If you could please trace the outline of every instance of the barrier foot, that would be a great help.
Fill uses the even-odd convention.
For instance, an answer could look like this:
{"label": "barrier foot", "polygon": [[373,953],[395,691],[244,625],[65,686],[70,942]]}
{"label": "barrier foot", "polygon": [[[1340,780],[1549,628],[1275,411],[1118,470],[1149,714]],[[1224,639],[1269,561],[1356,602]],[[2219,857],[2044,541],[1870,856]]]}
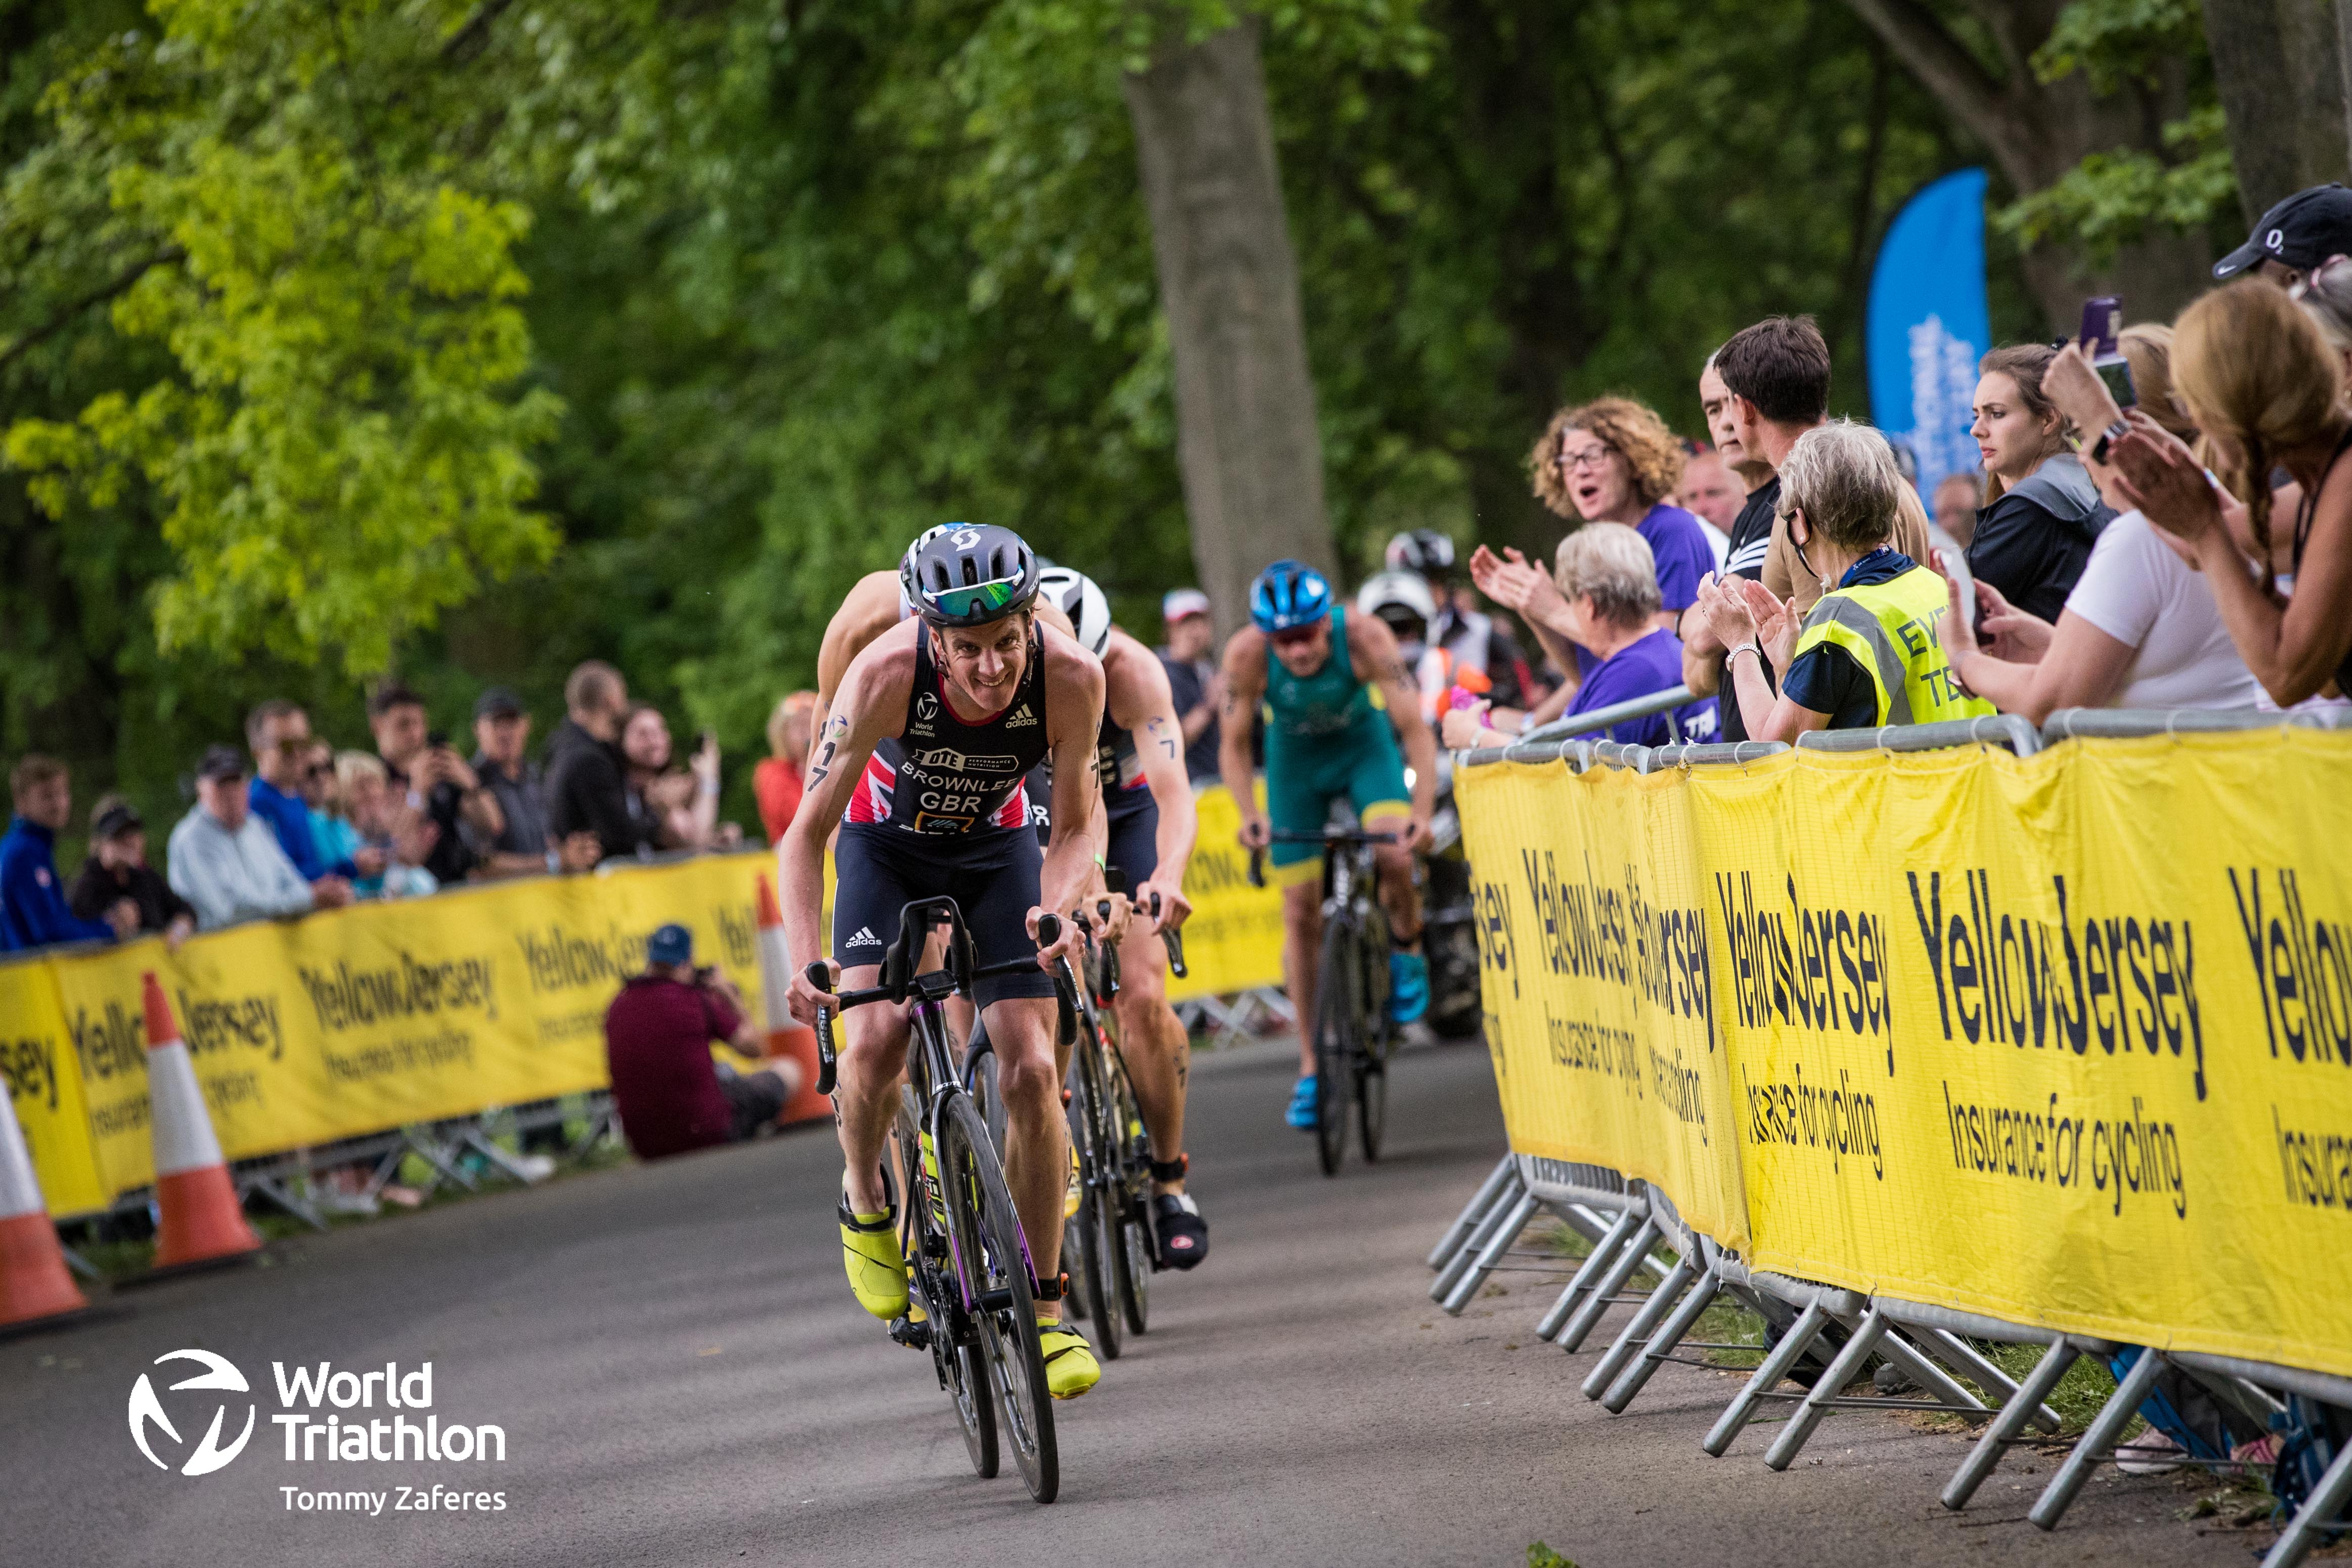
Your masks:
{"label": "barrier foot", "polygon": [[1931,1350],[1914,1343],[1906,1336],[1903,1329],[1889,1320],[1887,1333],[1877,1347],[1878,1354],[1894,1364],[1914,1382],[1947,1406],[1959,1412],[1989,1412],[1986,1406],[1960,1384],[1933,1357]]}
{"label": "barrier foot", "polygon": [[1607,1350],[1591,1370],[1580,1387],[1588,1399],[1597,1399],[1612,1385],[1624,1366],[1646,1342],[1661,1320],[1677,1302],[1702,1269],[1695,1257],[1685,1256],[1675,1263],[1658,1287],[1644,1300]]}
{"label": "barrier foot", "polygon": [[101,1272],[74,1248],[60,1243],[59,1251],[68,1270],[82,1279],[96,1281],[101,1279]]}
{"label": "barrier foot", "polygon": [[[1948,1369],[1969,1379],[2004,1403],[2017,1395],[2021,1385],[1958,1335],[1942,1329],[1913,1330],[1906,1327],[1906,1332],[1916,1335],[1920,1347]],[[2046,1403],[2037,1402],[2030,1421],[2044,1432],[2056,1433],[2062,1424],[2059,1416]]]}
{"label": "barrier foot", "polygon": [[471,1150],[517,1181],[526,1186],[533,1185],[545,1178],[533,1174],[520,1164],[516,1157],[483,1134],[478,1126],[466,1131],[461,1142],[462,1146]]}
{"label": "barrier foot", "polygon": [[2352,1445],[2340,1449],[2302,1507],[2263,1560],[2262,1568],[2295,1568],[2317,1543],[2324,1524],[2337,1519],[2348,1500],[2352,1501]]}
{"label": "barrier foot", "polygon": [[1554,1341],[1583,1294],[1601,1277],[1642,1221],[1647,1210],[1638,1206],[1622,1210],[1606,1229],[1537,1328],[1538,1339],[1546,1342]]}
{"label": "barrier foot", "polygon": [[1622,1414],[1659,1366],[1688,1333],[1717,1295],[1720,1271],[1710,1266],[1652,1337],[1641,1355],[1607,1391],[1601,1402],[1612,1414]]}
{"label": "barrier foot", "polygon": [[1502,1214],[1469,1268],[1440,1306],[1449,1315],[1459,1315],[1508,1250],[1518,1234],[1540,1206],[1538,1199],[1524,1191]]}
{"label": "barrier foot", "polygon": [[1765,1394],[1774,1388],[1819,1335],[1830,1317],[1826,1308],[1818,1301],[1808,1303],[1785,1336],[1771,1351],[1720,1416],[1702,1443],[1702,1449],[1711,1457],[1721,1457],[1751,1417]]}
{"label": "barrier foot", "polygon": [[2116,1438],[2147,1396],[2159,1373],[2168,1363],[2151,1347],[2140,1354],[2031,1510],[2027,1518],[2041,1530],[2053,1530],[2085,1482],[2101,1456],[2111,1452]]}
{"label": "barrier foot", "polygon": [[257,1193],[319,1232],[326,1232],[331,1227],[312,1205],[296,1195],[285,1182],[275,1176],[262,1176],[251,1179],[244,1185],[248,1192]]}
{"label": "barrier foot", "polygon": [[450,1157],[447,1147],[411,1128],[404,1133],[408,1151],[417,1154],[441,1176],[455,1183],[468,1192],[478,1190],[478,1184]]}
{"label": "barrier foot", "polygon": [[1838,1397],[1843,1387],[1858,1376],[1868,1357],[1886,1335],[1891,1323],[1874,1302],[1832,1363],[1826,1373],[1816,1382],[1765,1455],[1767,1467],[1776,1471],[1786,1470],[1827,1412],[1829,1401]]}
{"label": "barrier foot", "polygon": [[1661,1235],[1657,1224],[1645,1214],[1631,1242],[1620,1252],[1591,1293],[1580,1304],[1555,1341],[1565,1353],[1575,1353],[1602,1318],[1616,1295],[1637,1269],[1646,1260],[1649,1249]]}
{"label": "barrier foot", "polygon": [[2011,1444],[2082,1353],[2069,1341],[2063,1338],[2050,1347],[2015,1393],[2002,1406],[1940,1495],[1943,1506],[1955,1511],[1963,1509],[1983,1480],[1992,1473],[2006,1448]]}
{"label": "barrier foot", "polygon": [[1468,1239],[1505,1186],[1517,1176],[1517,1162],[1513,1155],[1506,1154],[1446,1231],[1427,1260],[1431,1270],[1442,1270]]}
{"label": "barrier foot", "polygon": [[1477,1260],[1491,1242],[1495,1231],[1525,1197],[1524,1188],[1514,1184],[1490,1206],[1467,1241],[1458,1249],[1430,1287],[1430,1299],[1442,1304],[1452,1298],[1463,1279],[1475,1268]]}

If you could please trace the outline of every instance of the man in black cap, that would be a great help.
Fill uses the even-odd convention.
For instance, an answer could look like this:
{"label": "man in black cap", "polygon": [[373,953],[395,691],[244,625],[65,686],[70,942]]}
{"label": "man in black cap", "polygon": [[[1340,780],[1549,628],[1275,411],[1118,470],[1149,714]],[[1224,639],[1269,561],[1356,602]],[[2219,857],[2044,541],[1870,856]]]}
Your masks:
{"label": "man in black cap", "polygon": [[2227,279],[2249,270],[2289,288],[2333,256],[2352,255],[2352,192],[2338,183],[2307,188],[2276,204],[2260,218],[2248,240],[2215,264],[2211,271],[2216,279]]}
{"label": "man in black cap", "polygon": [[481,786],[496,798],[502,817],[499,831],[493,836],[468,823],[464,828],[468,843],[480,861],[479,873],[490,877],[588,871],[601,859],[602,846],[593,832],[576,832],[560,841],[551,833],[546,817],[544,784],[541,768],[525,758],[532,719],[518,695],[507,686],[491,686],[479,695],[473,707],[473,725],[478,748],[469,764]]}
{"label": "man in black cap", "polygon": [[136,910],[138,934],[163,934],[173,948],[196,928],[196,912],[146,861],[143,821],[139,812],[118,794],[102,795],[93,810],[88,858],[68,890],[68,904],[78,917],[92,920],[104,918],[116,905],[126,901]]}
{"label": "man in black cap", "polygon": [[333,873],[306,883],[268,824],[250,811],[246,757],[236,747],[217,744],[206,748],[196,770],[197,802],[173,830],[166,849],[170,886],[195,908],[202,929],[212,930],[254,919],[294,916],[313,909],[348,906],[354,897],[349,881]]}

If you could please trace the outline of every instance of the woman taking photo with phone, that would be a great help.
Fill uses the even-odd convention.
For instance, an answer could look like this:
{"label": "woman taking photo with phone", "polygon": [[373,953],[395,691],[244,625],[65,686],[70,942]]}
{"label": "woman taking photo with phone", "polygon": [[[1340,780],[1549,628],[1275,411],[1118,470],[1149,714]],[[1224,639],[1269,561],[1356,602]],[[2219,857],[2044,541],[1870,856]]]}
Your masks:
{"label": "woman taking photo with phone", "polygon": [[[2312,319],[2283,289],[2251,279],[2208,293],[2184,311],[2176,324],[2172,365],[2178,399],[2206,438],[2211,462],[2230,493],[2243,502],[2256,559],[2267,561],[2283,528],[2294,576],[2292,597],[2282,601],[2269,570],[2249,563],[2223,523],[2221,500],[2188,448],[2141,411],[2125,415],[2130,429],[2111,443],[2120,490],[2155,522],[2190,544],[2240,654],[2276,706],[2288,708],[2323,692],[2352,690],[2352,413],[2346,413],[2340,361]],[[2301,491],[2291,518],[2274,516],[2268,479],[2274,466],[2285,469]]]}
{"label": "woman taking photo with phone", "polygon": [[[2255,706],[2261,689],[2236,651],[2207,581],[2184,553],[2120,494],[2115,469],[2096,459],[2097,438],[2123,418],[2113,394],[2082,349],[2071,346],[2054,355],[2042,383],[2060,414],[2091,440],[2084,463],[2105,497],[2126,509],[2100,533],[2054,626],[2014,609],[1989,589],[1979,591],[1977,629],[1963,617],[1958,584],[1937,632],[1953,668],[1970,691],[2038,725],[2061,707],[2239,708]],[[2158,424],[2182,443],[2194,443],[2199,433],[2175,410],[2170,366],[2171,328],[2138,324],[2122,331],[2116,345],[2130,370],[2126,388]]]}
{"label": "woman taking photo with phone", "polygon": [[2055,355],[2049,347],[2034,344],[1995,349],[1981,360],[1971,430],[1987,476],[1986,495],[1966,557],[1970,574],[2016,608],[2044,622],[2055,622],[2085,567],[2098,532],[2114,515],[2063,438],[2065,419],[2043,391],[2043,378]]}

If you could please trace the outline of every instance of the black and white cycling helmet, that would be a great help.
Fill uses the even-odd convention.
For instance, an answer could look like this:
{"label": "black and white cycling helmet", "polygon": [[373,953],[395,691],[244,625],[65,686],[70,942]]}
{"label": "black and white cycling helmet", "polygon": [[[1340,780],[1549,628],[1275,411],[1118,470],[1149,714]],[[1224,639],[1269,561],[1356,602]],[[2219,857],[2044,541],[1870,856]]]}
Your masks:
{"label": "black and white cycling helmet", "polygon": [[1439,578],[1449,575],[1455,564],[1455,548],[1451,537],[1432,529],[1419,528],[1396,535],[1389,543],[1384,553],[1384,564],[1390,570],[1404,570]]}
{"label": "black and white cycling helmet", "polygon": [[1098,585],[1084,574],[1066,566],[1049,566],[1038,575],[1039,597],[1066,613],[1080,643],[1099,657],[1105,650],[1112,622],[1107,598]]}
{"label": "black and white cycling helmet", "polygon": [[902,555],[898,569],[902,615],[913,612],[916,603],[915,571],[916,561],[923,548],[956,525],[938,525],[925,530],[909,544]]}
{"label": "black and white cycling helmet", "polygon": [[928,535],[916,547],[911,600],[925,622],[939,627],[966,627],[992,623],[1029,607],[1037,593],[1040,571],[1033,551],[1018,535],[1001,526],[952,523]]}

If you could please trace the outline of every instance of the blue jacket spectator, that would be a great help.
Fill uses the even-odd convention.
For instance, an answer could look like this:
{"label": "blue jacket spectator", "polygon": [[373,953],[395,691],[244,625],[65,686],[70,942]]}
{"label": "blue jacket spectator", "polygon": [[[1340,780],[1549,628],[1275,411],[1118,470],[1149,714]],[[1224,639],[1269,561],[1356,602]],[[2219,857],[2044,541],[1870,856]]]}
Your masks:
{"label": "blue jacket spectator", "polygon": [[106,920],[82,920],[73,915],[54,861],[55,833],[71,819],[70,775],[61,762],[38,755],[27,755],[17,763],[11,779],[15,815],[0,842],[0,950],[24,950],[68,942],[112,939],[121,931],[137,929],[136,907],[122,920],[123,904],[118,903]]}
{"label": "blue jacket spectator", "polygon": [[298,705],[282,698],[271,698],[254,707],[246,723],[246,736],[256,765],[248,793],[249,810],[269,827],[306,884],[331,874],[354,879],[363,872],[348,855],[331,860],[320,855],[312,812],[303,795],[304,777],[314,746],[306,712]]}

